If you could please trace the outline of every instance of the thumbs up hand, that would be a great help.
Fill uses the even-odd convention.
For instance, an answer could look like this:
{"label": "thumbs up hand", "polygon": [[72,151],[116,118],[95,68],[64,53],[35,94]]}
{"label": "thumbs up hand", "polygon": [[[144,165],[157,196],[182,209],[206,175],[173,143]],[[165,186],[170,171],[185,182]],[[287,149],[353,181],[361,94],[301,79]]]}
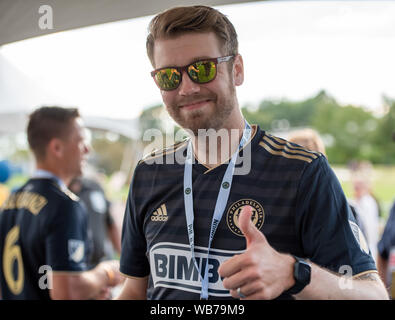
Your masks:
{"label": "thumbs up hand", "polygon": [[251,221],[252,209],[250,206],[245,206],[239,216],[239,226],[246,239],[246,251],[239,255],[234,256],[221,264],[218,271],[223,280],[223,284],[225,288],[230,290],[232,297],[244,299],[273,299],[277,297],[284,291],[292,287],[294,283],[293,272],[294,258],[290,255],[280,253],[271,247],[263,233],[259,231]]}

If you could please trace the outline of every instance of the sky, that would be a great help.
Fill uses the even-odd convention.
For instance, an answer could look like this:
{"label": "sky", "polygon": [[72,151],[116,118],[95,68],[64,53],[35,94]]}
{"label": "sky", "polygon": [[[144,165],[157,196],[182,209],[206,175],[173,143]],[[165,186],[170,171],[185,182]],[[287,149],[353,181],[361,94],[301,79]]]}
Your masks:
{"label": "sky", "polygon": [[[228,16],[238,32],[239,50],[243,57],[245,69],[245,80],[243,85],[237,89],[240,105],[257,106],[262,99],[274,99],[301,100],[312,96],[324,89],[340,103],[357,105],[379,113],[382,109],[382,94],[395,98],[394,76],[395,72],[395,2],[383,1],[281,1],[277,2],[258,2],[217,7],[222,12]],[[3,46],[0,51],[5,60],[30,80],[49,94],[35,101],[36,104],[75,106],[79,107],[83,115],[98,116],[113,118],[135,118],[146,107],[161,103],[161,96],[150,75],[152,68],[146,55],[145,42],[150,16],[141,18],[89,27],[26,40]],[[54,12],[54,26],[56,29],[56,12]]]}

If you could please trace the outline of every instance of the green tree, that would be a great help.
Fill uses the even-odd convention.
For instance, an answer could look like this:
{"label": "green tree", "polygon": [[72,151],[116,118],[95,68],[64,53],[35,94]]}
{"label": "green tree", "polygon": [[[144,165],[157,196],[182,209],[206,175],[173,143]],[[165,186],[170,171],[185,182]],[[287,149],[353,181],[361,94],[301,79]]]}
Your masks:
{"label": "green tree", "polygon": [[373,130],[377,125],[377,121],[371,113],[359,107],[351,106],[351,105],[342,107],[336,104],[318,104],[314,117],[312,120],[311,127],[315,128],[323,137],[328,136],[332,137],[333,144],[326,147],[328,158],[332,163],[345,164],[352,160],[368,160],[372,161],[372,150],[369,138]]}
{"label": "green tree", "polygon": [[[350,105],[344,106],[340,105],[336,100],[324,91],[320,91],[318,94],[303,101],[294,102],[285,100],[277,101],[264,100],[259,105],[256,111],[246,107],[242,111],[246,118],[249,122],[259,124],[264,130],[278,132],[281,128],[275,125],[285,120],[289,124],[289,128],[284,127],[283,129],[289,130],[290,128],[305,127],[309,127],[318,131],[327,143],[327,153],[328,157],[332,163],[345,164],[352,160],[368,160],[377,163],[392,163],[394,157],[390,154],[384,157],[385,148],[388,148],[388,144],[378,144],[377,140],[381,139],[385,135],[390,138],[389,133],[393,131],[394,117],[395,113],[390,112],[382,119],[378,119],[369,111],[367,111],[360,107]],[[382,128],[375,133],[375,130],[380,127]]]}
{"label": "green tree", "polygon": [[130,143],[130,139],[125,137],[121,135],[116,135],[118,139],[109,139],[108,132],[103,131],[99,130],[92,131],[92,151],[90,155],[92,164],[104,171],[105,175],[110,175],[116,171],[120,170],[121,164],[125,151]]}
{"label": "green tree", "polygon": [[163,105],[154,105],[143,110],[139,118],[139,124],[141,132],[141,137],[143,137],[143,135],[146,130],[153,129],[158,129],[164,132],[166,127],[163,117],[164,119],[164,109]]}
{"label": "green tree", "polygon": [[377,128],[371,138],[372,148],[372,161],[376,163],[391,164],[395,164],[395,145],[394,141],[392,137],[395,132],[395,100],[385,96],[382,98],[387,110],[384,116],[378,119],[378,124]]}

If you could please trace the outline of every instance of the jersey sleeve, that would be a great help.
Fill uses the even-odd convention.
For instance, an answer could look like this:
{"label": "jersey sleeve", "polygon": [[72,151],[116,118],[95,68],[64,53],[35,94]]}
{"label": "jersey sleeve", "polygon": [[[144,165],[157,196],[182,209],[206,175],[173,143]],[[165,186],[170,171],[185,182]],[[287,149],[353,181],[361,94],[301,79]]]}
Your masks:
{"label": "jersey sleeve", "polygon": [[356,275],[369,270],[376,270],[376,266],[368,248],[366,241],[355,220],[339,182],[324,156],[320,156],[306,167],[302,175],[298,191],[296,219],[297,232],[300,236],[300,240],[306,257],[318,265],[340,274],[344,270],[352,270],[352,274]]}
{"label": "jersey sleeve", "polygon": [[136,204],[136,199],[134,195],[136,171],[130,187],[123,223],[122,231],[121,246],[120,271],[125,275],[137,277],[144,277],[150,274],[150,268],[148,259],[146,255],[147,245],[143,230],[143,225],[142,212],[140,212]]}
{"label": "jersey sleeve", "polygon": [[46,246],[46,261],[51,266],[53,271],[64,271],[68,272],[83,271],[87,269],[86,263],[88,246],[87,243],[87,227],[86,214],[83,208],[78,202],[67,199],[60,204],[56,213],[51,223],[48,227],[48,232],[45,238]]}
{"label": "jersey sleeve", "polygon": [[378,251],[380,255],[383,259],[388,260],[391,248],[395,245],[395,201],[391,209],[390,214],[388,219],[381,239],[378,244]]}

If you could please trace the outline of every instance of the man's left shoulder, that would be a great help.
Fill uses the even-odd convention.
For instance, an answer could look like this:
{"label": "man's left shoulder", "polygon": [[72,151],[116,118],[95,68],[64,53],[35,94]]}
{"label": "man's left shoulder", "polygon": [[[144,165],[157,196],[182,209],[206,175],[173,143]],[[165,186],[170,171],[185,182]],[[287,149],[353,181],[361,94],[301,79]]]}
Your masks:
{"label": "man's left shoulder", "polygon": [[315,151],[310,150],[304,147],[286,140],[286,139],[265,132],[259,144],[269,156],[280,159],[289,163],[300,163],[309,164],[313,162],[318,159],[325,158],[325,157],[321,152]]}

